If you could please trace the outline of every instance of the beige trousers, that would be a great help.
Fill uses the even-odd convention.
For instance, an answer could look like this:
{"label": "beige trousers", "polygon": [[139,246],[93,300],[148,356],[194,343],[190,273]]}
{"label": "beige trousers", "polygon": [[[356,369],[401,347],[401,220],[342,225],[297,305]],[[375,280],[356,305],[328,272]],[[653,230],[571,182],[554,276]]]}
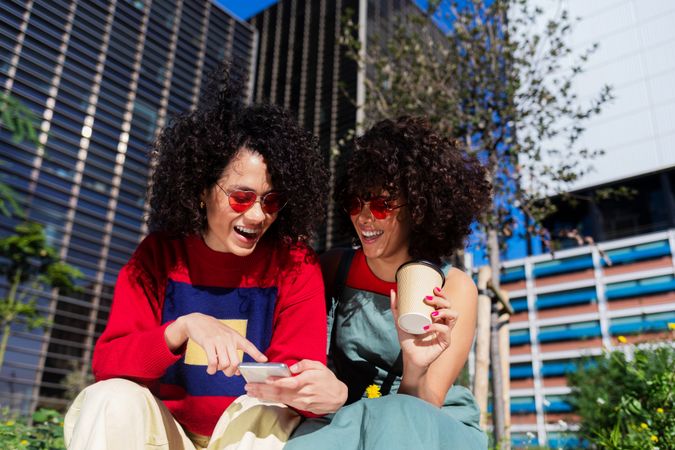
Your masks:
{"label": "beige trousers", "polygon": [[282,404],[261,401],[247,396],[238,397],[221,416],[211,437],[197,436],[185,431],[160,400],[153,396],[147,388],[126,379],[110,379],[87,387],[76,398],[66,414],[64,422],[64,437],[68,450],[219,450],[278,449],[282,448],[300,421],[300,416],[293,410]]}

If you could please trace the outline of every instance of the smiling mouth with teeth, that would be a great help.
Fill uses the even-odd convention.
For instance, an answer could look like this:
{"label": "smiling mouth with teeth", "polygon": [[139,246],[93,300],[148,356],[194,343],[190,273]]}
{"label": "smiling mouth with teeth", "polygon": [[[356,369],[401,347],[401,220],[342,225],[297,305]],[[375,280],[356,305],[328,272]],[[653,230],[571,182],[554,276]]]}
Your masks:
{"label": "smiling mouth with teeth", "polygon": [[362,234],[365,238],[370,239],[377,237],[383,234],[385,232],[381,231],[362,231]]}
{"label": "smiling mouth with teeth", "polygon": [[256,239],[259,235],[259,230],[252,228],[248,228],[239,226],[235,226],[234,229],[238,234],[246,238],[247,239],[252,240]]}

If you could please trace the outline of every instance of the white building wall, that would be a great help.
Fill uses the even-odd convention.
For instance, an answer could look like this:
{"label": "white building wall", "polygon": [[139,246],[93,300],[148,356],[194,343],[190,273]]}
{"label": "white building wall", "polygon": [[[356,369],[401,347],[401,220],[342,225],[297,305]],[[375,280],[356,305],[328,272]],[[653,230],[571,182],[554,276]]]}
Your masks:
{"label": "white building wall", "polygon": [[[570,17],[580,17],[581,21],[576,26],[570,40],[572,48],[580,51],[597,42],[599,47],[586,64],[586,71],[579,76],[576,90],[581,101],[588,101],[604,83],[612,86],[616,99],[605,107],[601,115],[589,121],[580,146],[605,149],[605,154],[594,162],[594,171],[574,184],[571,189],[587,187],[661,169],[675,165],[675,0],[563,0],[562,4],[570,13]],[[538,0],[549,11],[557,10],[560,4],[559,0]]]}

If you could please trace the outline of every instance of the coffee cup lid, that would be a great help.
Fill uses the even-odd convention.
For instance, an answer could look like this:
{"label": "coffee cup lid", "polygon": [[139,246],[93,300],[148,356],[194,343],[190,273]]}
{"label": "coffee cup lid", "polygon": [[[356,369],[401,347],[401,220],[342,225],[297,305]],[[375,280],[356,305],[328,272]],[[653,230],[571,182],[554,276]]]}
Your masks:
{"label": "coffee cup lid", "polygon": [[442,270],[435,264],[429,261],[420,259],[418,260],[412,260],[407,262],[403,264],[397,269],[396,274],[396,281],[398,281],[398,274],[405,266],[413,264],[419,264],[427,266],[437,271],[440,275],[442,280],[440,288],[444,286],[445,280],[445,276]]}

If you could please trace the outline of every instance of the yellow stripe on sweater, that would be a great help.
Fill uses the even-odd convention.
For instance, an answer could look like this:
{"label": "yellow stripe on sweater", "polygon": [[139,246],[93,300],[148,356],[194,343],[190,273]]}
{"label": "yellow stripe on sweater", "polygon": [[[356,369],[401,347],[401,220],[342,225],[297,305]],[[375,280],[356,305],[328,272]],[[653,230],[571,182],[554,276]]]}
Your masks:
{"label": "yellow stripe on sweater", "polygon": [[[197,365],[204,366],[208,365],[206,353],[201,346],[200,346],[191,339],[189,339],[187,345],[185,355],[185,364],[192,365]],[[247,323],[247,319],[229,319],[227,320],[220,320],[220,322],[228,326],[236,331],[242,336],[246,337]],[[243,357],[243,350],[239,350],[237,351],[240,362]]]}

